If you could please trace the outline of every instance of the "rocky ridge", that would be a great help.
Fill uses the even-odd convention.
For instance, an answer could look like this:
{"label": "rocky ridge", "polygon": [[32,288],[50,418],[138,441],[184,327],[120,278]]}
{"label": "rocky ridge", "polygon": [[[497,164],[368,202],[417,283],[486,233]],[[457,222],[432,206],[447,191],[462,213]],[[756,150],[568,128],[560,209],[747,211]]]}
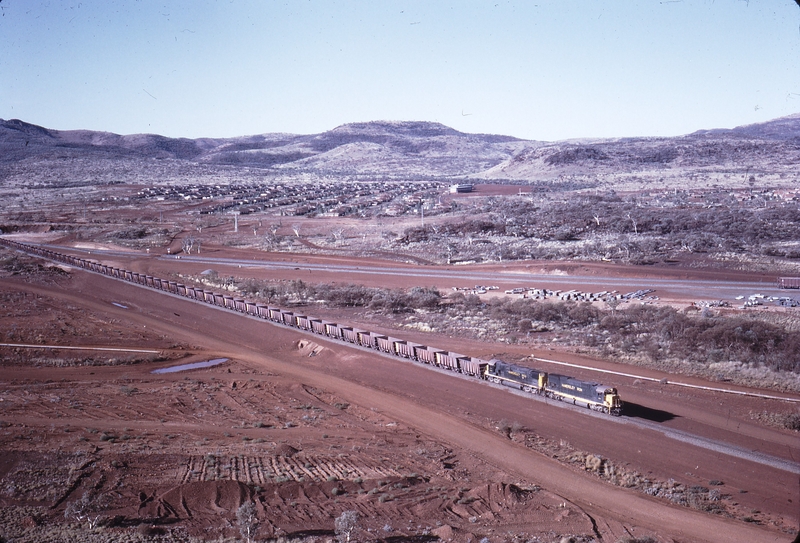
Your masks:
{"label": "rocky ridge", "polygon": [[678,137],[654,138],[629,138],[543,142],[496,135],[463,133],[438,123],[386,121],[347,124],[316,135],[270,133],[232,138],[172,138],[151,134],[122,135],[84,130],[57,131],[16,120],[0,120],[0,180],[25,176],[29,179],[60,169],[63,162],[82,163],[87,176],[120,167],[133,172],[158,164],[159,176],[168,178],[182,169],[213,171],[257,172],[258,177],[290,177],[366,176],[378,179],[474,179],[521,183],[545,181],[555,183],[569,179],[596,186],[624,176],[640,178],[639,185],[658,184],[699,176],[711,183],[729,184],[739,179],[746,181],[752,176],[768,176],[794,183],[800,160],[800,114],[727,130],[705,130]]}

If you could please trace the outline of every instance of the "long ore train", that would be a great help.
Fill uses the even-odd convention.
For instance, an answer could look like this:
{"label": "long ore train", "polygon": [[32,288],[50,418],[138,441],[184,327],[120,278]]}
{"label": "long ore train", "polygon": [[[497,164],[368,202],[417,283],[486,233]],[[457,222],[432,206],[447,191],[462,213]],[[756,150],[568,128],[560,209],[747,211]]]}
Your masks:
{"label": "long ore train", "polygon": [[623,405],[616,388],[505,362],[498,359],[484,360],[341,324],[293,312],[288,310],[198,288],[136,272],[105,265],[86,259],[59,253],[43,248],[0,238],[0,244],[19,251],[53,260],[111,277],[235,311],[330,338],[374,349],[382,352],[428,364],[525,391],[611,414],[620,416]]}

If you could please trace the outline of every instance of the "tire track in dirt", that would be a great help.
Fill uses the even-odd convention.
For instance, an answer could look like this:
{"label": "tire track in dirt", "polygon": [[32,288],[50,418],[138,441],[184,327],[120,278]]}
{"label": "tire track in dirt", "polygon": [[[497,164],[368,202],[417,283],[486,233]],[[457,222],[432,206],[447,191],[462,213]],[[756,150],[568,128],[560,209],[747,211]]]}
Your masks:
{"label": "tire track in dirt", "polygon": [[[237,327],[242,321],[231,315],[220,320],[222,313],[209,318],[208,310],[200,311],[191,323],[173,323],[172,307],[177,304],[187,308],[185,301],[163,302],[167,298],[155,293],[137,292],[143,313],[129,316],[135,322],[146,323],[173,337],[195,344],[203,345],[224,355],[292,378],[302,383],[333,391],[355,404],[375,406],[395,419],[430,435],[436,436],[465,451],[469,451],[489,464],[496,465],[525,479],[533,478],[544,487],[561,494],[595,516],[604,516],[626,524],[642,526],[661,534],[669,534],[694,541],[749,541],[754,543],[782,541],[784,537],[768,530],[671,506],[631,491],[609,486],[586,476],[460,418],[409,400],[400,396],[319,372],[315,369],[300,365],[289,355],[290,337],[301,336],[289,330],[275,333],[280,344],[266,356],[260,346],[265,339],[249,337],[246,327]],[[83,297],[75,297],[76,303],[92,306],[102,304]],[[226,337],[229,321],[234,322],[239,333]],[[116,282],[112,287],[115,291],[126,290]],[[336,350],[344,350],[346,346],[337,346]]]}
{"label": "tire track in dirt", "polygon": [[[679,537],[708,542],[746,540],[753,543],[782,541],[783,537],[760,528],[725,519],[720,519],[683,508],[673,507],[635,492],[618,488],[590,479],[525,448],[456,417],[432,410],[393,395],[316,372],[295,364],[288,364],[249,349],[243,341],[235,345],[217,339],[215,331],[208,330],[202,342],[214,350],[278,373],[295,378],[299,382],[333,391],[356,404],[376,406],[396,419],[423,432],[444,440],[458,448],[476,455],[485,461],[527,479],[532,473],[537,483],[550,490],[556,492],[594,514],[617,519],[623,522],[645,527],[662,534],[673,533]],[[170,333],[185,335],[186,331],[168,324]],[[201,343],[201,338],[190,335],[186,339]]]}

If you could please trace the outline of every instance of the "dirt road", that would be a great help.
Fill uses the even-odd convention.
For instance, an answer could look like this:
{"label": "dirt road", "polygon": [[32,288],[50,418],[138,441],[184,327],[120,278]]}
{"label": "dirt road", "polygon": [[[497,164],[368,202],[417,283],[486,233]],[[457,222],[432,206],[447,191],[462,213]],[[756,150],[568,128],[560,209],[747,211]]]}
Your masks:
{"label": "dirt road", "polygon": [[[303,335],[254,320],[108,279],[82,273],[84,283],[93,285],[84,296],[66,295],[71,301],[124,316],[132,325],[154,327],[170,337],[296,380],[305,384],[329,390],[355,404],[371,408],[472,454],[484,461],[539,484],[573,502],[593,516],[671,534],[676,540],[709,541],[782,541],[786,537],[765,529],[676,507],[629,490],[614,487],[556,463],[481,426],[481,418],[517,420],[545,435],[559,436],[579,448],[623,462],[649,468],[655,474],[689,475],[697,481],[719,479],[732,489],[747,489],[746,499],[790,521],[796,510],[796,478],[768,467],[728,457],[668,439],[662,435],[569,411],[555,409],[505,392],[398,361],[388,360],[338,344],[325,344],[327,351],[313,359],[299,357],[294,345]],[[687,428],[714,438],[720,437],[714,427],[696,421]],[[779,455],[784,439],[780,435],[772,442],[766,440],[757,446]],[[122,300],[130,309],[110,307],[112,300]],[[670,411],[679,411],[677,405],[669,404]]]}
{"label": "dirt road", "polygon": [[[94,274],[75,270],[70,280],[50,284],[3,281],[4,288],[47,299],[87,314],[100,315],[100,326],[125,330],[124,337],[142,337],[139,348],[192,352],[194,357],[226,357],[242,367],[229,377],[215,369],[192,371],[192,382],[202,383],[204,374],[224,379],[228,388],[221,411],[193,394],[194,409],[184,400],[159,397],[149,409],[135,401],[107,399],[107,416],[97,404],[91,417],[67,416],[41,398],[40,416],[23,409],[8,419],[20,428],[89,426],[111,429],[122,424],[149,434],[163,431],[165,424],[198,440],[192,448],[202,453],[204,441],[227,438],[225,410],[261,412],[258,396],[246,391],[280,381],[289,395],[308,401],[307,390],[315,389],[314,398],[332,395],[331,405],[352,405],[363,421],[379,417],[381,439],[389,455],[419,444],[439,441],[460,454],[463,472],[447,467],[442,473],[454,484],[472,485],[499,475],[505,484],[544,487],[580,515],[568,530],[577,530],[585,518],[595,538],[610,542],[630,533],[655,533],[664,541],[787,541],[787,530],[797,526],[798,476],[784,467],[800,457],[796,435],[754,424],[746,414],[773,401],[754,398],[731,398],[715,392],[678,390],[660,382],[659,372],[648,371],[656,382],[620,377],[616,382],[630,406],[625,419],[604,417],[539,401],[498,387],[350,346]],[[152,376],[153,363],[122,367],[50,369],[44,381],[41,369],[13,368],[4,373],[12,394],[7,405],[26,405],[24,384],[74,379],[95,388],[128,381],[156,390],[183,390],[185,376]],[[687,487],[715,486],[728,507],[725,514],[713,515],[643,494],[641,484],[635,489],[609,483],[608,471],[649,483],[653,490],[664,488],[664,481],[679,481]],[[329,439],[318,431],[294,425],[266,432],[234,425],[242,439],[283,433],[298,442]],[[441,346],[484,357],[485,345],[440,337]],[[781,460],[772,464],[726,453],[725,447],[736,447]],[[581,461],[570,463],[536,445],[549,440]],[[490,531],[491,519],[500,516],[502,507],[491,514],[458,513]],[[177,420],[157,419],[155,407],[163,402],[182,416]],[[272,525],[274,534],[282,522],[302,527],[291,506]],[[182,483],[191,483],[197,460],[190,459],[187,471],[178,473]],[[210,408],[219,422],[205,425],[198,418]],[[679,434],[726,446],[699,446],[690,439],[675,439]],[[596,459],[604,466],[605,478],[587,466]],[[724,516],[749,511],[748,522]],[[462,503],[439,506],[431,518]],[[12,464],[2,464],[0,475],[14,473]],[[367,434],[351,433],[344,441],[364,439]],[[135,395],[134,387],[125,383],[120,389]],[[56,397],[77,393],[72,385]],[[382,473],[392,473],[388,457]],[[328,407],[332,422],[339,415]],[[35,430],[27,431],[33,441],[37,439]],[[377,502],[368,511],[382,511]],[[54,409],[54,419],[43,416]],[[151,259],[139,265],[155,266]],[[504,423],[518,430],[503,430]]]}

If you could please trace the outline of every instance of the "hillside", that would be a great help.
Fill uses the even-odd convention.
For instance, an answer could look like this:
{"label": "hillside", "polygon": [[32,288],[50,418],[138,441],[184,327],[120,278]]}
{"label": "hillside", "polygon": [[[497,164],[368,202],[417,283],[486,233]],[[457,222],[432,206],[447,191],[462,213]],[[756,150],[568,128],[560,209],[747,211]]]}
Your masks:
{"label": "hillside", "polygon": [[683,136],[667,138],[634,138],[557,142],[527,149],[479,175],[483,179],[546,180],[567,176],[592,176],[614,184],[629,183],[631,178],[669,184],[696,178],[724,185],[736,184],[749,180],[751,176],[776,182],[787,179],[795,179],[800,161],[800,114],[763,123],[739,127],[729,130],[706,130]]}
{"label": "hillside", "polygon": [[800,163],[800,114],[763,123],[723,130],[703,130],[685,136],[666,138],[630,138],[549,142],[526,141],[506,136],[464,133],[434,122],[375,122],[347,124],[316,135],[270,133],[232,138],[171,138],[150,134],[125,135],[81,130],[57,131],[16,120],[0,120],[0,180],[45,182],[57,172],[60,177],[68,176],[98,183],[168,181],[176,177],[245,179],[254,176],[285,177],[369,176],[382,179],[467,178],[523,183],[546,181],[581,180],[585,184],[672,184],[694,177],[709,182],[736,182],[753,177],[792,181]]}

